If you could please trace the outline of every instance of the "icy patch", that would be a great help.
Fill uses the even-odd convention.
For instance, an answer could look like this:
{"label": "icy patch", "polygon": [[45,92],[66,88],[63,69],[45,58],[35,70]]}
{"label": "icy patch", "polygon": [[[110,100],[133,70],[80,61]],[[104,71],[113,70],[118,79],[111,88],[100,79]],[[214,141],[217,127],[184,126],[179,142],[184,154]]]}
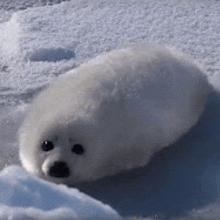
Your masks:
{"label": "icy patch", "polygon": [[116,211],[111,208],[111,207],[80,192],[76,189],[70,188],[64,185],[58,185],[51,183],[49,183],[36,177],[30,176],[18,166],[9,166],[0,173],[0,219],[25,219],[29,218],[40,219],[96,219],[121,219]]}
{"label": "icy patch", "polygon": [[73,51],[68,49],[62,48],[42,48],[40,49],[35,51],[29,55],[29,59],[32,61],[46,61],[53,62],[60,61],[64,59],[68,60],[74,57],[75,55]]}

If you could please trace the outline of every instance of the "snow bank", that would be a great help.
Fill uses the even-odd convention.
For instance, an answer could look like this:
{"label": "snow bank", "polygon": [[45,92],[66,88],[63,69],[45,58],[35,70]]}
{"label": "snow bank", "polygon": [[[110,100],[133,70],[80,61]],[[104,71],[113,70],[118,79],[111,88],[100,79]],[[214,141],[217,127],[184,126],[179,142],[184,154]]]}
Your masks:
{"label": "snow bank", "polygon": [[102,219],[120,219],[119,214],[110,207],[80,192],[76,189],[72,189],[62,185],[58,185],[44,181],[36,177],[30,176],[19,167],[14,165],[6,168],[0,173],[0,219],[25,219],[29,218],[40,219]]}
{"label": "snow bank", "polygon": [[0,26],[0,31],[1,35],[0,40],[1,38],[1,52],[2,52],[7,56],[12,56],[21,55],[19,54],[18,54],[20,49],[19,46],[19,37],[21,33],[21,29],[19,24],[17,20],[17,16],[16,14],[11,18],[10,22],[6,22],[5,24]]}

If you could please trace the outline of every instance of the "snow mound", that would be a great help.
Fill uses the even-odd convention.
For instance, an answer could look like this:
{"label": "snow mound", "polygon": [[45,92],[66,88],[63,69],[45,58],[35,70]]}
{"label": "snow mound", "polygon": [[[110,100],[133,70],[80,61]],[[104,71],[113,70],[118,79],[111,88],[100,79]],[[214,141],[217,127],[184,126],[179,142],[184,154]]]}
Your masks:
{"label": "snow mound", "polygon": [[54,62],[59,61],[64,59],[68,60],[74,57],[74,55],[75,55],[73,51],[68,49],[62,48],[42,48],[30,53],[29,58],[32,61],[45,61]]}
{"label": "snow mound", "polygon": [[37,219],[109,219],[120,219],[119,215],[111,207],[84,194],[80,192],[76,189],[70,188],[64,185],[58,185],[44,181],[36,177],[29,176],[21,167],[13,165],[6,168],[0,173],[0,219],[22,219],[32,218]]}
{"label": "snow mound", "polygon": [[4,55],[5,56],[15,56],[19,54],[20,47],[19,46],[19,37],[21,34],[21,28],[19,23],[17,19],[17,14],[14,14],[10,20],[9,22],[4,23],[0,25],[0,42],[1,40],[0,50]]}

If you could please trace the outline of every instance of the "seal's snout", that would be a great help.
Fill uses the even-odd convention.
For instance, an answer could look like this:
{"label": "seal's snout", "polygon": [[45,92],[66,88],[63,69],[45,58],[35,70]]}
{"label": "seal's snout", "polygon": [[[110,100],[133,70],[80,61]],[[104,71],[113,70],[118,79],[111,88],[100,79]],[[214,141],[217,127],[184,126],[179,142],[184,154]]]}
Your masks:
{"label": "seal's snout", "polygon": [[61,161],[55,161],[57,162],[53,162],[55,163],[50,167],[49,174],[51,177],[62,178],[66,178],[70,176],[70,172],[69,168],[65,162]]}

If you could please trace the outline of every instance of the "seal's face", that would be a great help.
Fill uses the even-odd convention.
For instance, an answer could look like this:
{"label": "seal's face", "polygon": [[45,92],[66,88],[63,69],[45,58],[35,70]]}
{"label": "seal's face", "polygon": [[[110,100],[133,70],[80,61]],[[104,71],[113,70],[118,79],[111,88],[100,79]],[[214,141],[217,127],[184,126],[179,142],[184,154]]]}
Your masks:
{"label": "seal's face", "polygon": [[[53,163],[51,164],[49,163],[48,165],[46,160],[44,164],[43,165],[42,170],[43,170],[45,175],[48,176],[58,178],[68,178],[71,174],[70,169],[66,161],[61,159],[60,160],[58,156],[57,160],[53,161]],[[41,145],[43,151],[48,152],[54,150],[55,146],[53,142],[54,141],[46,140]],[[80,144],[74,144],[72,147],[71,152],[77,154],[75,155],[80,155],[84,154],[84,147]]]}
{"label": "seal's face", "polygon": [[37,165],[40,171],[40,176],[51,181],[59,183],[64,183],[69,185],[73,183],[89,179],[92,173],[94,175],[93,169],[95,169],[93,166],[98,159],[96,154],[98,150],[97,141],[92,136],[93,129],[87,125],[88,130],[83,126],[78,123],[77,130],[74,122],[74,125],[68,124],[60,124],[57,126],[52,126],[52,130],[47,128],[38,142],[38,150],[37,155],[40,155],[41,159],[38,161]]}
{"label": "seal's face", "polygon": [[100,142],[98,137],[95,138],[94,133],[99,133],[94,130],[94,126],[80,122],[74,121],[70,123],[63,123],[63,119],[61,124],[61,122],[52,123],[48,126],[39,126],[38,129],[32,129],[31,137],[29,129],[24,128],[21,140],[20,158],[24,167],[30,172],[39,176],[44,179],[58,183],[63,183],[71,186],[74,183],[90,179],[94,179],[96,176],[96,167],[98,167],[100,156]]}
{"label": "seal's face", "polygon": [[86,150],[84,145],[77,140],[73,138],[69,137],[68,132],[59,131],[61,132],[56,132],[46,136],[39,144],[39,150],[43,160],[39,163],[41,174],[47,179],[57,182],[62,182],[68,183],[69,179],[74,180],[72,179],[77,179],[78,167],[76,166],[83,162],[80,161],[86,160]]}

